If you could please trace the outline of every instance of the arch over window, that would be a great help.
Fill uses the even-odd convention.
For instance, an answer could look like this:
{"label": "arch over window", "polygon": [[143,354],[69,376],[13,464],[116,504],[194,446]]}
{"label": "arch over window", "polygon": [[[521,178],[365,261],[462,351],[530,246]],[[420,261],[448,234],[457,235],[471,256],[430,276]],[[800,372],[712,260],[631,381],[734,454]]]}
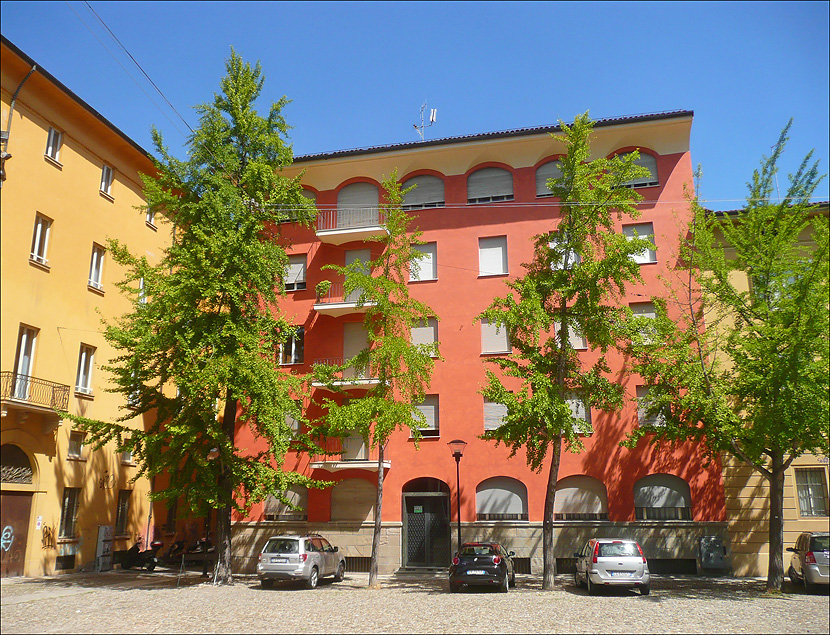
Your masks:
{"label": "arch over window", "polygon": [[0,448],[0,480],[4,483],[29,484],[33,484],[33,469],[28,457],[24,451],[16,445],[10,444],[3,444]]}
{"label": "arch over window", "polygon": [[299,507],[299,509],[292,509],[287,505],[272,495],[267,496],[264,505],[264,514],[266,520],[307,520],[307,503],[308,491],[306,487],[301,485],[293,485],[286,490],[285,495],[288,500],[293,504]]}
{"label": "arch over window", "polygon": [[554,520],[607,520],[607,489],[602,482],[592,477],[583,475],[577,475],[560,479],[557,484],[554,506]]}
{"label": "arch over window", "polygon": [[331,521],[367,522],[374,520],[374,506],[376,498],[376,487],[364,479],[354,478],[341,481],[334,486],[331,496]]}
{"label": "arch over window", "polygon": [[528,520],[527,489],[523,483],[513,478],[507,477],[493,477],[480,482],[476,489],[476,504],[477,520],[491,521],[504,520]]}
{"label": "arch over window", "polygon": [[513,200],[513,178],[511,172],[497,167],[487,167],[476,171],[469,175],[467,181],[467,187],[468,203],[483,203]]}
{"label": "arch over window", "polygon": [[548,197],[553,195],[547,185],[547,180],[554,178],[561,178],[562,174],[561,168],[558,161],[551,161],[538,167],[536,171],[536,197]]}
{"label": "arch over window", "polygon": [[679,477],[667,474],[654,474],[643,477],[634,484],[634,492],[635,516],[637,520],[691,520],[691,497],[689,485],[686,481]]}
{"label": "arch over window", "polygon": [[445,203],[444,182],[441,178],[431,175],[420,175],[409,179],[402,184],[402,190],[415,185],[415,189],[409,192],[404,196],[403,209],[408,210],[439,207],[443,207]]}
{"label": "arch over window", "polygon": [[[627,187],[639,188],[659,185],[657,166],[656,158],[652,155],[640,151],[638,159],[634,163],[639,166],[649,169],[650,175],[629,181],[624,184]],[[632,153],[631,152],[625,152],[618,155],[622,158]]]}
{"label": "arch over window", "polygon": [[450,492],[449,487],[446,483],[438,479],[427,477],[420,477],[408,481],[401,490],[405,493],[443,493],[449,495]]}
{"label": "arch over window", "polygon": [[316,193],[305,188],[301,190],[301,195],[316,205],[317,197]]}
{"label": "arch over window", "polygon": [[379,202],[379,190],[375,184],[364,182],[357,182],[346,186],[338,192],[337,203],[337,229],[374,226],[379,224],[378,206]]}

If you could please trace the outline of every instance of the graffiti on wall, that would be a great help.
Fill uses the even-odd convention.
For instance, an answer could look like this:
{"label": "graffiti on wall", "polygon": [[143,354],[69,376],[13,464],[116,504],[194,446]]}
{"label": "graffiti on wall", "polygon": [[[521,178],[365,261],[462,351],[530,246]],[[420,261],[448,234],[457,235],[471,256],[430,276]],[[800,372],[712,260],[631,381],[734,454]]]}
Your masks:
{"label": "graffiti on wall", "polygon": [[42,549],[56,549],[56,540],[54,528],[44,524],[42,528]]}

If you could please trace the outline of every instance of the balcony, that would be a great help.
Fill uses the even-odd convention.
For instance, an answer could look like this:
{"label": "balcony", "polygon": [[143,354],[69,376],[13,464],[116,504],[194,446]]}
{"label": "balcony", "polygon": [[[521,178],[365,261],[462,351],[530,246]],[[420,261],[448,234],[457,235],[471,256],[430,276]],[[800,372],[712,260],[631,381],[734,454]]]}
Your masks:
{"label": "balcony", "polygon": [[58,426],[60,421],[56,411],[68,411],[70,388],[69,386],[26,375],[22,375],[9,371],[2,371],[0,377],[0,415],[6,417],[9,411],[18,411],[20,418],[24,420],[32,413],[43,415],[43,432],[48,433]]}
{"label": "balcony", "polygon": [[364,313],[368,307],[375,306],[375,302],[368,302],[364,304],[358,304],[362,290],[358,288],[347,295],[344,294],[344,283],[332,283],[328,289],[324,291],[318,290],[316,300],[313,309],[321,314],[336,317],[352,313]]}
{"label": "balcony", "polygon": [[[379,379],[375,377],[367,376],[371,374],[366,372],[360,373],[355,368],[350,368],[335,374],[335,380],[333,386],[346,389],[367,391],[379,383]],[[321,358],[314,360],[313,365],[342,366],[345,362],[345,358]],[[318,388],[324,388],[327,386],[323,382],[313,381],[312,386]]]}
{"label": "balcony", "polygon": [[381,236],[387,232],[384,226],[385,218],[383,212],[376,207],[366,207],[362,208],[318,211],[316,235],[322,242],[335,245],[339,245],[354,241],[361,241],[371,237]]}
{"label": "balcony", "polygon": [[[361,469],[373,471],[378,471],[377,450],[370,450],[365,440],[357,434],[342,438],[336,437],[328,437],[318,441],[327,454],[311,455],[310,469],[322,469],[332,472],[350,469]],[[391,466],[391,461],[383,461],[384,470],[388,470]]]}

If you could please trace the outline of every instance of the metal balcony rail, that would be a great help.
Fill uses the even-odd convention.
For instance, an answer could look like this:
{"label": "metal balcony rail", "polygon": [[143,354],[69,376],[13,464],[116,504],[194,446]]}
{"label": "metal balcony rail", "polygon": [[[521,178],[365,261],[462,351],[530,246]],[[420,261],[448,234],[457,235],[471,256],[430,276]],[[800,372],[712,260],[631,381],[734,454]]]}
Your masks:
{"label": "metal balcony rail", "polygon": [[364,440],[351,437],[339,438],[341,437],[325,437],[316,441],[326,454],[316,454],[311,456],[311,462],[337,462],[377,460],[377,452],[373,450],[371,452]]}
{"label": "metal balcony rail", "polygon": [[382,226],[385,222],[385,216],[383,212],[376,207],[364,207],[362,208],[356,208],[319,211],[317,217],[317,231],[342,230]]}
{"label": "metal balcony rail", "polygon": [[0,375],[0,398],[22,401],[34,405],[47,407],[56,410],[64,411],[68,410],[70,386],[65,385],[25,375],[18,374],[10,371],[2,371]]}
{"label": "metal balcony rail", "polygon": [[[366,369],[361,370],[353,368],[348,368],[343,371],[335,373],[335,378],[339,380],[356,380],[377,378],[370,373]],[[341,366],[346,362],[345,358],[339,357],[332,357],[330,358],[318,358],[313,361],[312,366],[318,365]]]}
{"label": "metal balcony rail", "polygon": [[358,302],[362,293],[362,289],[356,289],[344,296],[344,283],[332,283],[328,289],[322,292],[318,289],[316,303],[321,304],[356,303]]}

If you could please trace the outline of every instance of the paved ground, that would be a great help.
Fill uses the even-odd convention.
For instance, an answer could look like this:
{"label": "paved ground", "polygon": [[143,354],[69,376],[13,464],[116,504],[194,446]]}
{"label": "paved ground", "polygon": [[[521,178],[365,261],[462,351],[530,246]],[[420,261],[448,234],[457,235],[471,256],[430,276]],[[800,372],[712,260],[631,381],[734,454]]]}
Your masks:
{"label": "paved ground", "polygon": [[518,586],[505,595],[486,590],[449,595],[445,576],[384,576],[381,590],[368,590],[368,574],[350,574],[341,584],[324,581],[314,592],[295,585],[279,585],[272,590],[261,590],[255,578],[241,575],[233,586],[212,586],[192,571],[179,578],[174,571],[157,570],[153,574],[118,570],[100,574],[80,574],[38,579],[2,579],[0,630],[4,633],[213,633],[363,633],[505,633],[578,632],[653,633],[828,633],[830,629],[830,602],[826,593],[811,595],[786,583],[784,595],[766,595],[762,579],[733,580],[687,576],[653,576],[651,596],[643,597],[634,591],[615,590],[590,598],[584,589],[577,589],[569,575],[560,577],[555,592],[542,592],[540,576],[517,576]]}

